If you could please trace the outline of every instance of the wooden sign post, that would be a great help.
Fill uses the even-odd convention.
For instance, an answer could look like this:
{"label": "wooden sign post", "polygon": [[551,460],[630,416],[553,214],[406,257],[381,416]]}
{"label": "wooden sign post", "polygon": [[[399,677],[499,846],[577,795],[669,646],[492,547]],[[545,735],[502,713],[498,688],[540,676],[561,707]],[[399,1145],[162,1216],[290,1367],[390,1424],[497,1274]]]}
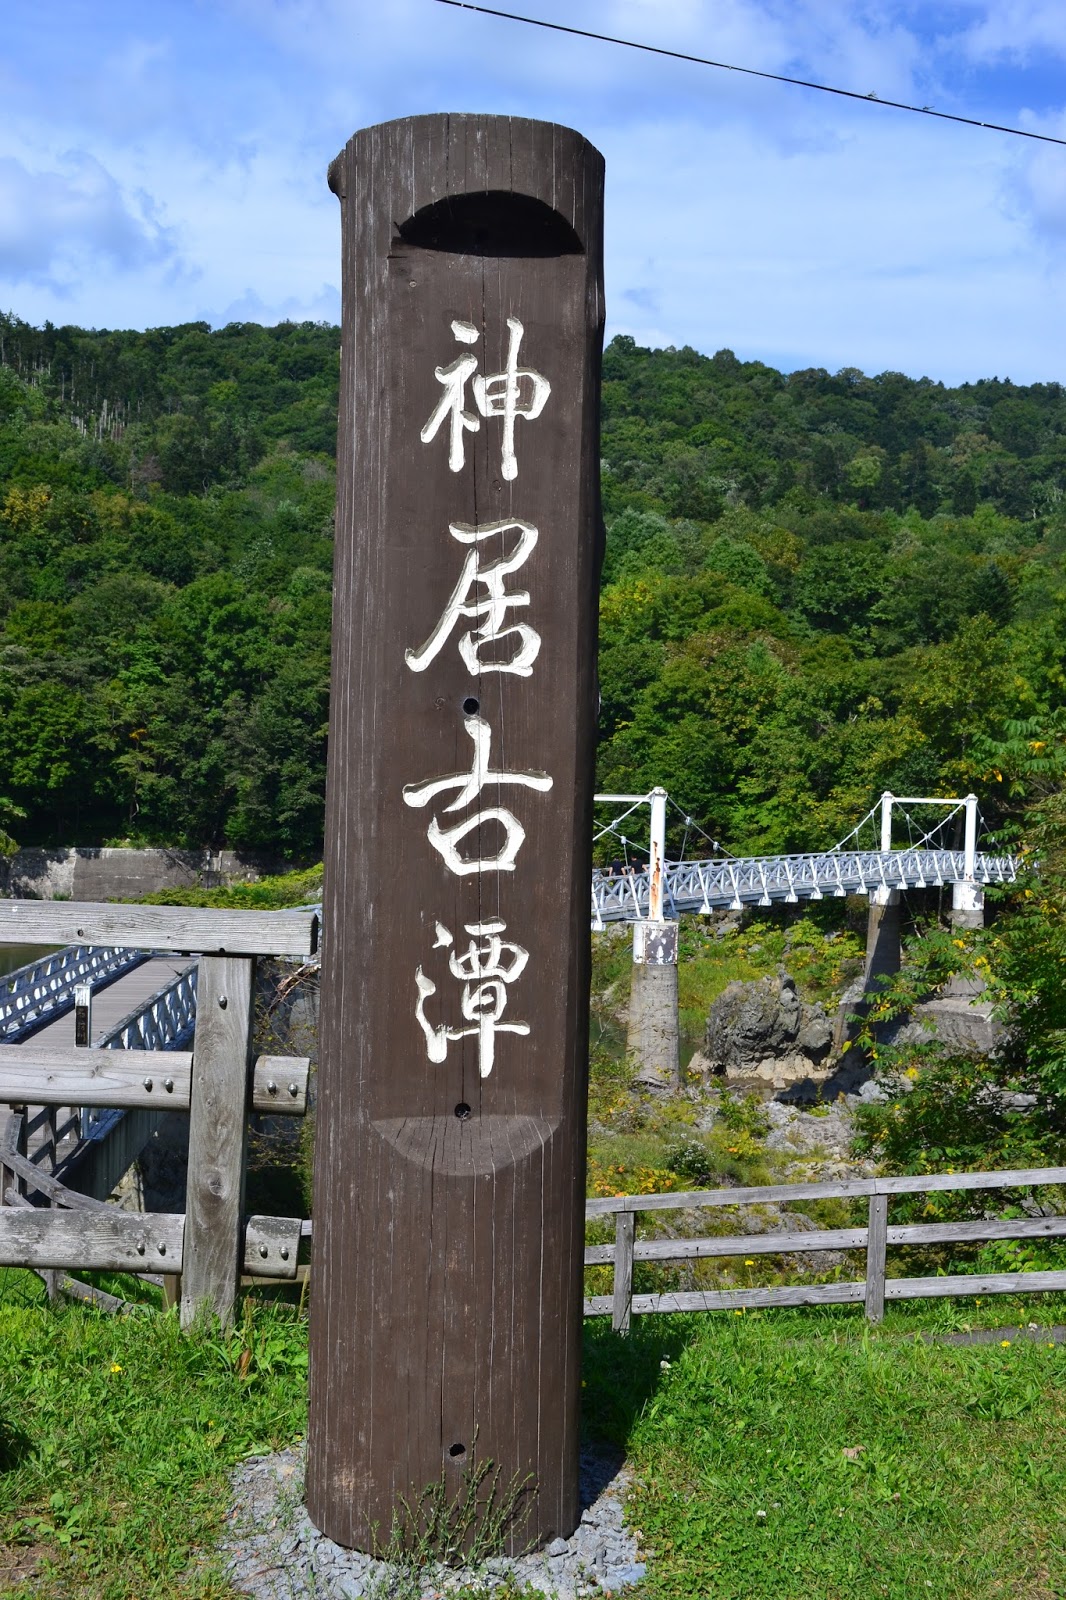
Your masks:
{"label": "wooden sign post", "polygon": [[388,1540],[399,1508],[435,1485],[460,1499],[489,1460],[499,1501],[526,1486],[529,1518],[505,1532],[509,1550],[572,1532],[578,1518],[578,1454],[596,606],[600,542],[598,411],[602,318],[602,157],[573,130],[504,117],[433,115],[359,131],[329,171],[343,210],[343,356],[317,1124],[307,1505],[313,1521],[336,1542],[365,1549]]}

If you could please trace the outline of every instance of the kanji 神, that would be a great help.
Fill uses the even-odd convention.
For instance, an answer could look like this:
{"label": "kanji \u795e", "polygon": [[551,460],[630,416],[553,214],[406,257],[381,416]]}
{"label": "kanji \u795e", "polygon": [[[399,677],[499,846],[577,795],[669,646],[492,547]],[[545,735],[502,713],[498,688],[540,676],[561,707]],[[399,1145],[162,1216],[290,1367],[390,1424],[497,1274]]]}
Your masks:
{"label": "kanji \u795e", "polygon": [[[474,353],[461,354],[449,364],[433,369],[444,391],[419,435],[423,443],[431,443],[444,426],[448,424],[448,462],[450,470],[458,473],[465,464],[465,432],[479,432],[482,418],[503,418],[501,469],[504,480],[513,481],[519,473],[515,448],[515,424],[517,417],[533,420],[541,414],[552,390],[548,379],[530,367],[518,367],[519,351],[524,332],[523,324],[515,317],[507,317],[508,349],[505,368],[501,372],[476,376],[478,362]],[[461,345],[475,344],[480,336],[476,326],[461,320],[451,321],[452,334]],[[477,411],[467,409],[466,388],[470,380]]]}

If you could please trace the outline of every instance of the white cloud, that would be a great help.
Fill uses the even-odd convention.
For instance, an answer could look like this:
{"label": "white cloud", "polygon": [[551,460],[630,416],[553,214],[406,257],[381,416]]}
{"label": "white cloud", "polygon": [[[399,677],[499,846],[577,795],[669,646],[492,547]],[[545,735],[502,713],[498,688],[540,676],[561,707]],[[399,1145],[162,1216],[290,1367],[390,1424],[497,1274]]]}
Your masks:
{"label": "white cloud", "polygon": [[[434,109],[498,111],[579,127],[607,156],[608,326],[646,341],[733,348],[783,365],[894,367],[952,378],[995,371],[1046,379],[1066,369],[1061,319],[1066,152],[1026,150],[1005,137],[452,9],[426,0],[181,0],[109,0],[57,0],[46,49],[33,0],[6,0],[24,16],[20,46],[0,68],[6,115],[0,133],[0,255],[6,252],[12,309],[24,316],[113,325],[337,316],[340,208],[325,187],[325,166],[357,126]],[[653,0],[537,0],[540,16],[773,72],[980,114],[1057,132],[1063,94],[1048,72],[1019,66],[1018,49],[1054,58],[1058,8],[1028,0]]]}
{"label": "white cloud", "polygon": [[151,263],[176,260],[177,249],[173,231],[161,224],[150,195],[128,192],[96,158],[81,150],[69,153],[54,168],[34,171],[13,156],[0,157],[0,278],[14,285],[26,281],[49,284],[59,290],[69,290],[87,268],[103,262],[123,272]]}
{"label": "white cloud", "polygon": [[[1019,150],[1006,178],[1006,203],[1012,213],[1031,225],[1035,232],[1058,257],[1061,253],[1062,240],[1066,233],[1066,147],[1034,143]],[[1053,118],[1025,118],[1027,125],[1058,138],[1066,140],[1066,111]]]}
{"label": "white cloud", "polygon": [[996,0],[984,12],[980,19],[965,31],[960,42],[970,60],[977,62],[992,62],[1000,60],[1030,61],[1037,52],[1066,56],[1066,10],[1059,0]]}
{"label": "white cloud", "polygon": [[307,321],[339,323],[341,315],[340,290],[335,284],[323,283],[317,291],[309,295],[293,295],[272,303],[266,303],[255,290],[249,287],[220,310],[204,309],[196,320],[206,320],[216,327],[221,327],[233,322],[253,322],[270,326],[285,321],[299,322]]}

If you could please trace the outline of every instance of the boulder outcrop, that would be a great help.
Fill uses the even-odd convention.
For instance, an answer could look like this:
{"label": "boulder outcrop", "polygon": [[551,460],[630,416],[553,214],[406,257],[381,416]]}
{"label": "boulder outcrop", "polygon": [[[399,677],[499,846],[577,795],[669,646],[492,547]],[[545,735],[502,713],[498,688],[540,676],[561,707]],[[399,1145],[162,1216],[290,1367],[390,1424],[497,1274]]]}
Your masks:
{"label": "boulder outcrop", "polygon": [[803,1003],[789,974],[748,982],[732,982],[715,1001],[709,1010],[703,1056],[711,1070],[730,1078],[758,1080],[782,1089],[805,1078],[825,1078],[832,1041],[832,1024],[821,1006]]}

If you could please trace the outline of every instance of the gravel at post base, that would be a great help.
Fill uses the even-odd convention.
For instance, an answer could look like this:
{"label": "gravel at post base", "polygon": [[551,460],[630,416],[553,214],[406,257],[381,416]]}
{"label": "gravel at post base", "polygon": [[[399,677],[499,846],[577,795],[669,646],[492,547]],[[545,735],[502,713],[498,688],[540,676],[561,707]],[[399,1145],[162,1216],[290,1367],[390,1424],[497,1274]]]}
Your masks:
{"label": "gravel at post base", "polygon": [[[312,1526],[303,1504],[303,1446],[246,1461],[233,1473],[234,1501],[222,1547],[228,1578],[238,1592],[264,1600],[387,1600],[401,1574],[387,1563],[334,1543]],[[590,1449],[581,1455],[581,1522],[570,1539],[556,1539],[544,1549],[525,1556],[490,1558],[475,1569],[431,1567],[419,1573],[421,1600],[433,1600],[465,1585],[478,1584],[491,1589],[510,1581],[531,1586],[556,1600],[570,1600],[615,1592],[639,1583],[646,1573],[635,1535],[623,1526],[624,1502],[631,1474],[613,1458]]]}

